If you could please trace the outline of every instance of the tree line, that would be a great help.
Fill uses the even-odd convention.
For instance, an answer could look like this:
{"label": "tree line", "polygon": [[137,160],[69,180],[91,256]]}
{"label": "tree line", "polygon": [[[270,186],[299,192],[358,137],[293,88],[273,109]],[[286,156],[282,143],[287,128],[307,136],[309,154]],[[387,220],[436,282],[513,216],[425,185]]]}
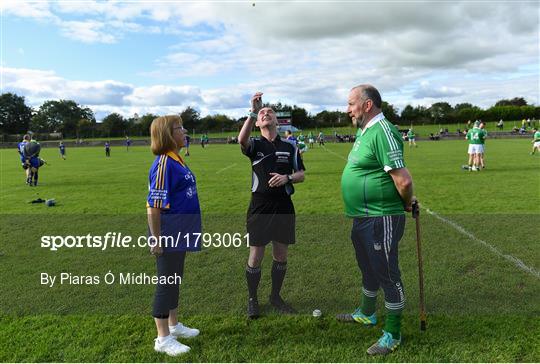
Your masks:
{"label": "tree line", "polygon": [[[0,134],[23,134],[29,131],[36,133],[60,133],[63,138],[80,138],[138,136],[148,136],[150,124],[158,115],[148,114],[127,118],[117,113],[111,113],[98,123],[92,110],[78,104],[72,100],[47,100],[37,110],[25,104],[25,97],[10,93],[3,93],[0,97]],[[395,124],[410,125],[465,123],[469,120],[515,120],[540,118],[540,106],[528,105],[524,98],[516,97],[512,99],[503,99],[486,109],[467,103],[460,103],[453,106],[446,102],[437,102],[428,107],[407,105],[401,112],[391,104],[383,102],[382,109],[386,117]],[[277,103],[275,104],[265,104],[277,111],[287,111],[291,113],[293,125],[301,129],[323,127],[334,127],[351,125],[350,118],[346,112],[324,110],[313,115],[300,106]],[[235,119],[223,114],[208,115],[203,118],[195,108],[189,106],[180,113],[184,123],[184,127],[190,131],[194,130],[198,133],[207,132],[237,131],[246,117]]]}

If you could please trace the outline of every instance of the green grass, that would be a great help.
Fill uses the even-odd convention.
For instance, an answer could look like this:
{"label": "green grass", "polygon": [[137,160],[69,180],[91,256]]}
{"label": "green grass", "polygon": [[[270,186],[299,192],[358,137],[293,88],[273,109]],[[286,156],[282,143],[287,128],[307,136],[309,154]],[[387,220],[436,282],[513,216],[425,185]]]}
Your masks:
{"label": "green grass", "polygon": [[[270,252],[265,257],[260,293],[265,317],[249,324],[244,317],[246,291],[243,271],[248,252],[247,248],[208,248],[187,258],[185,279],[181,288],[180,311],[182,321],[201,329],[201,336],[188,342],[193,348],[187,356],[171,358],[153,353],[152,345],[155,334],[150,312],[154,287],[150,285],[55,285],[52,289],[39,284],[40,273],[86,275],[126,272],[153,274],[156,266],[144,248],[113,248],[103,251],[88,248],[49,250],[40,247],[40,236],[116,232],[137,236],[146,234],[145,207],[148,168],[154,158],[146,147],[113,150],[112,158],[106,160],[102,148],[68,148],[66,161],[60,159],[55,149],[44,149],[41,156],[51,163],[40,170],[40,185],[36,188],[26,187],[15,150],[0,150],[1,219],[0,228],[0,361],[138,362],[173,361],[273,361],[297,362],[310,361],[356,362],[373,360],[365,355],[366,348],[380,336],[381,323],[374,329],[336,323],[333,315],[351,310],[358,304],[360,277],[349,238],[351,222],[343,216],[339,180],[351,144],[328,144],[326,149],[316,148],[305,153],[306,182],[297,186],[294,200],[297,213],[297,244],[291,248],[283,295],[301,312],[293,317],[278,317],[268,308]],[[400,262],[407,299],[403,328],[404,344],[391,356],[374,361],[414,361],[531,362],[540,360],[540,306],[540,279],[424,211],[421,215],[428,329],[424,334],[418,330],[418,285],[414,222],[409,218],[400,247]],[[527,139],[488,140],[485,170],[476,174],[459,169],[466,161],[465,141],[421,142],[416,149],[405,148],[407,166],[412,173],[418,198],[427,208],[452,221],[502,253],[516,258],[538,271],[540,267],[539,230],[540,204],[540,157],[527,155],[532,144]],[[188,162],[197,177],[205,232],[244,232],[245,213],[250,197],[250,164],[235,145],[212,145],[206,150],[194,145]],[[59,205],[53,208],[27,202],[38,197],[56,199]],[[313,309],[321,308],[324,318],[317,320],[310,316]]]}

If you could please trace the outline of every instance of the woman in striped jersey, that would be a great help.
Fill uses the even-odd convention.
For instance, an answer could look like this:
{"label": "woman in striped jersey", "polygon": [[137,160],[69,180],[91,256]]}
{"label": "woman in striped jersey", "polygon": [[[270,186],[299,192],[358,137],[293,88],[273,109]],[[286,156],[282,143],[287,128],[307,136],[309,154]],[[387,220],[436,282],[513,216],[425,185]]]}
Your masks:
{"label": "woman in striped jersey", "polygon": [[156,324],[158,336],[155,341],[154,350],[174,356],[190,351],[189,347],[177,341],[177,337],[186,338],[196,337],[200,331],[180,324],[177,319],[178,313],[179,284],[183,278],[184,262],[187,251],[200,251],[200,245],[196,243],[201,232],[201,217],[195,177],[178,153],[185,144],[186,131],[182,125],[182,119],[177,115],[157,117],[151,124],[151,150],[156,157],[149,171],[149,190],[147,202],[147,208],[151,253],[156,256],[158,283],[156,289],[153,307],[153,316]]}

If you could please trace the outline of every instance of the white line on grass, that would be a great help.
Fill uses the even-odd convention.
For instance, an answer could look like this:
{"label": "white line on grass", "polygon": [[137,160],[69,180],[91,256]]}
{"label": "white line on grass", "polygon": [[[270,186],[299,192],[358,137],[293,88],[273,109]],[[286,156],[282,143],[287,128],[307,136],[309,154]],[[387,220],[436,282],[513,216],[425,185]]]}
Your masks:
{"label": "white line on grass", "polygon": [[216,174],[219,174],[224,171],[237,165],[235,164],[237,163],[234,163],[232,164],[217,171],[216,170]]}
{"label": "white line on grass", "polygon": [[329,153],[330,153],[346,161],[348,161],[348,159],[337,153],[329,149],[327,149],[323,144],[322,148]]}
{"label": "white line on grass", "polygon": [[454,222],[448,219],[441,216],[435,212],[424,206],[423,207],[427,213],[433,216],[439,220],[451,226],[464,235],[468,237],[472,240],[477,242],[489,249],[493,253],[498,256],[503,258],[511,262],[524,271],[529,273],[536,277],[536,278],[540,278],[540,272],[539,272],[533,268],[526,265],[519,259],[509,254],[505,254],[500,251],[494,246],[485,241],[478,238],[474,235],[466,230],[461,226]]}
{"label": "white line on grass", "polygon": [[[526,272],[531,274],[537,278],[540,278],[540,272],[533,268],[528,266],[519,259],[509,254],[505,254],[500,251],[494,246],[485,241],[478,238],[453,221],[443,217],[431,210],[425,206],[420,206],[429,214],[433,216],[439,220],[451,226],[458,231],[472,240],[482,245],[490,250],[494,254],[507,260],[515,265],[522,270]],[[339,157],[340,159],[348,160],[342,156],[330,150],[323,146],[324,150]]]}

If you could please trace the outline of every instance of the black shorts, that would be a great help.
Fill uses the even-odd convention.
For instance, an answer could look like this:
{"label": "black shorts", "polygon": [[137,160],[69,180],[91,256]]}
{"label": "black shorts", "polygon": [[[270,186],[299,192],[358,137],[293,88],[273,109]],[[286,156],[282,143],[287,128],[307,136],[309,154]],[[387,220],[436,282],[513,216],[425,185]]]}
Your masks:
{"label": "black shorts", "polygon": [[263,246],[272,241],[290,245],[295,243],[295,210],[290,196],[268,197],[262,197],[253,193],[248,210],[246,226],[249,237],[250,246]]}

